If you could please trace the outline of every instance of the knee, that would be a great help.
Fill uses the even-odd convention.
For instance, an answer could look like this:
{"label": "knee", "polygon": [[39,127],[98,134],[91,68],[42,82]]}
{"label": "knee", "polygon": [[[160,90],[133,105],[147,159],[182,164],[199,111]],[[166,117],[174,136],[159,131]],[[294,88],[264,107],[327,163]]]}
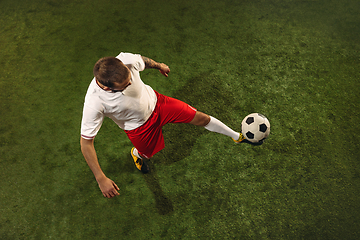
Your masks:
{"label": "knee", "polygon": [[204,114],[201,126],[205,126],[208,125],[211,119],[209,115],[205,114]]}
{"label": "knee", "polygon": [[210,121],[210,116],[204,113],[197,111],[194,118],[190,123],[191,124],[198,126],[206,126]]}

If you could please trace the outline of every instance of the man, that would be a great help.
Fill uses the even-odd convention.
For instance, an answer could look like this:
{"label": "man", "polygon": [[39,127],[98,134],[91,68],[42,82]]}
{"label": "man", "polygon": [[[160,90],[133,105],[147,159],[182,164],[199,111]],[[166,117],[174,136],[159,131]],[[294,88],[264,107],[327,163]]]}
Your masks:
{"label": "man", "polygon": [[85,99],[81,129],[81,138],[80,142],[83,155],[94,175],[105,198],[111,198],[119,194],[118,192],[119,188],[112,180],[106,177],[99,164],[94,146],[94,139],[100,128],[105,116],[111,118],[120,128],[124,130],[134,146],[131,150],[131,155],[137,168],[143,173],[147,173],[150,169],[145,159],[149,159],[155,154],[164,148],[164,141],[161,127],[168,123],[189,123],[198,126],[203,126],[208,130],[226,135],[232,138],[236,143],[247,142],[241,133],[234,131],[215,118],[199,111],[185,103],[179,100],[165,96],[155,91],[149,86],[143,83],[139,73],[145,69],[158,69],[166,78],[171,70],[166,64],[157,62],[144,56],[128,53],[121,53],[116,57],[109,57],[101,58],[95,65],[93,71],[94,77],[88,89]]}

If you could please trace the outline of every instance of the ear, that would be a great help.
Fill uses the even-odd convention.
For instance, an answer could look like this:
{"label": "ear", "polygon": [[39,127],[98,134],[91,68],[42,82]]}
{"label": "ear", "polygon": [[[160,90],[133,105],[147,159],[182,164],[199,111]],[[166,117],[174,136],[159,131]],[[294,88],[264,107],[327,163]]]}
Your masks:
{"label": "ear", "polygon": [[96,79],[95,79],[99,87],[100,86],[103,90],[107,91],[112,90],[108,87],[103,85]]}

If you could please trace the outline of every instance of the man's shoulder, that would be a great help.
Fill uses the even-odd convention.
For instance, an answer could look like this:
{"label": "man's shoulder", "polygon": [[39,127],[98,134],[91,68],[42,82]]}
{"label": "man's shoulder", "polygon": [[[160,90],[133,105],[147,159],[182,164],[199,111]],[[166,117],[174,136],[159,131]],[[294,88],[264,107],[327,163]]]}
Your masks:
{"label": "man's shoulder", "polygon": [[97,108],[102,105],[98,103],[101,103],[102,96],[101,98],[101,92],[96,83],[95,79],[93,79],[89,86],[85,96],[85,102],[84,104],[89,106],[92,108]]}
{"label": "man's shoulder", "polygon": [[97,86],[95,78],[93,78],[88,87],[85,98],[87,98],[89,96],[94,95],[97,91]]}
{"label": "man's shoulder", "polygon": [[132,68],[133,68],[138,71],[143,71],[145,68],[145,64],[140,54],[136,54],[124,52],[120,52],[122,53],[115,57],[122,61],[125,65],[131,69]]}

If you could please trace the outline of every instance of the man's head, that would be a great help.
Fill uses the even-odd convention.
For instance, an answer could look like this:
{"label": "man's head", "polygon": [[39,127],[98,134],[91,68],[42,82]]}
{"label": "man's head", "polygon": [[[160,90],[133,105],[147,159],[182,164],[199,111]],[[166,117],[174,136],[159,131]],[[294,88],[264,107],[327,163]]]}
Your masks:
{"label": "man's head", "polygon": [[131,81],[130,80],[130,72],[128,68],[118,59],[114,57],[106,57],[99,59],[95,65],[93,71],[93,73],[97,81],[104,86],[110,89],[112,89],[121,85],[127,85],[127,82]]}

